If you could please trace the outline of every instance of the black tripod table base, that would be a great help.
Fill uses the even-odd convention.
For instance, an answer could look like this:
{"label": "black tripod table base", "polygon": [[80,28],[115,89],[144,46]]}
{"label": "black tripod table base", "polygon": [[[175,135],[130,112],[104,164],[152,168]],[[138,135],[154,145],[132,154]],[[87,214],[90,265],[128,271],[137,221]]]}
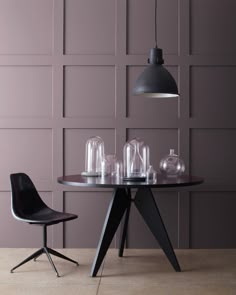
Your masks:
{"label": "black tripod table base", "polygon": [[119,256],[122,257],[126,238],[131,203],[133,202],[147,225],[156,239],[172,266],[177,272],[181,271],[180,267],[164,224],[150,187],[145,187],[143,188],[139,188],[134,199],[131,199],[131,194],[130,189],[120,188],[115,189],[114,194],[109,206],[102,231],[91,271],[91,276],[94,277],[96,276],[113,238],[124,215],[125,217],[119,251]]}

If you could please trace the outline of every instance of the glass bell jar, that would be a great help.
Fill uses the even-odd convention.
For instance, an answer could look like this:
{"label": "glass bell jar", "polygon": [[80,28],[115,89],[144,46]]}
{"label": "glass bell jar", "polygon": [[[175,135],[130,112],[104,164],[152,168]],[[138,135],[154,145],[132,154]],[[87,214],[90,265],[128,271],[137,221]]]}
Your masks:
{"label": "glass bell jar", "polygon": [[175,155],[174,149],[170,149],[170,151],[169,155],[165,156],[160,162],[160,170],[162,174],[168,177],[176,177],[181,175],[184,173],[185,169],[184,161],[181,159],[179,157],[176,153]]}
{"label": "glass bell jar", "polygon": [[112,154],[108,155],[104,155],[104,156],[101,163],[101,173],[102,177],[104,177],[108,175],[112,176],[115,175],[115,167],[117,160],[116,155]]}
{"label": "glass bell jar", "polygon": [[88,139],[86,143],[85,158],[85,170],[82,174],[82,175],[87,176],[101,176],[101,166],[102,160],[104,157],[104,142],[101,137],[97,136]]}
{"label": "glass bell jar", "polygon": [[138,138],[134,138],[126,143],[124,146],[123,151],[123,158],[124,180],[141,181],[145,180],[147,168],[149,167],[149,146],[145,145],[143,141]]}

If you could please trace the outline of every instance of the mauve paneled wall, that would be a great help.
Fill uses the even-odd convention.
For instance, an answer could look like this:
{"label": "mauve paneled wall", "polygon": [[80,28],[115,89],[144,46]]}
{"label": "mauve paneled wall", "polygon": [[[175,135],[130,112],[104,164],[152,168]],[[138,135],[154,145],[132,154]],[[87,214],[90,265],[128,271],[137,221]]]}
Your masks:
{"label": "mauve paneled wall", "polygon": [[[173,147],[185,161],[188,172],[205,177],[205,184],[179,191],[167,190],[155,195],[174,246],[182,248],[195,247],[235,247],[236,201],[236,118],[235,114],[236,44],[235,38],[236,16],[236,0],[158,0],[157,26],[159,46],[164,50],[165,63],[178,82],[181,99],[154,99],[132,96],[132,88],[134,81],[146,64],[149,49],[154,45],[154,0],[0,0],[0,213],[0,247],[38,247],[41,239],[40,229],[14,220],[10,211],[10,196],[9,173],[23,171],[30,174],[45,201],[56,209],[78,213],[80,219],[52,227],[50,234],[50,242],[55,247],[96,247],[112,191],[81,189],[59,185],[56,180],[59,175],[78,173],[84,169],[85,142],[90,136],[99,135],[105,140],[106,154],[115,153],[122,158],[122,148],[127,139],[139,136],[149,144],[151,149],[151,161],[157,169],[160,159]],[[133,208],[128,233],[128,247],[156,247],[156,243],[134,208]],[[119,234],[113,240],[113,246],[117,245]]]}

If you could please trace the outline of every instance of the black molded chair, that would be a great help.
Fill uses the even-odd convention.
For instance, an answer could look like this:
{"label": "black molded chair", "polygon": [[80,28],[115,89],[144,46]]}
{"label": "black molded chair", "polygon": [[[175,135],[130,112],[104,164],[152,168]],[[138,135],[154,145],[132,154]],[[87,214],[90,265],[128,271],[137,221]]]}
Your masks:
{"label": "black molded chair", "polygon": [[11,208],[13,216],[17,219],[26,222],[30,224],[39,225],[43,227],[43,247],[31,255],[16,266],[10,270],[12,272],[20,266],[33,259],[36,260],[41,254],[45,253],[47,256],[49,261],[56,273],[59,278],[59,274],[54,264],[50,255],[51,254],[66,260],[74,263],[78,266],[78,262],[75,261],[48,247],[47,246],[47,227],[51,225],[66,221],[72,220],[77,218],[78,216],[73,214],[60,212],[54,210],[48,207],[43,201],[39,195],[34,185],[29,176],[23,173],[17,173],[15,174],[11,174],[10,178],[12,190],[12,197]]}

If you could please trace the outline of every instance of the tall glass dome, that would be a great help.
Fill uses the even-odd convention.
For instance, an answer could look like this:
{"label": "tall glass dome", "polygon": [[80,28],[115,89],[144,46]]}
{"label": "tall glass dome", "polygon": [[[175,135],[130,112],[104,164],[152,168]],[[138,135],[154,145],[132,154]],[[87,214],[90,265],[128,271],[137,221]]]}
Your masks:
{"label": "tall glass dome", "polygon": [[81,174],[89,176],[100,176],[101,174],[101,166],[102,160],[104,157],[104,142],[101,137],[97,136],[88,139],[86,143],[85,158],[85,171]]}
{"label": "tall glass dome", "polygon": [[123,149],[123,153],[124,179],[130,180],[128,179],[137,180],[142,179],[146,177],[146,172],[149,166],[149,148],[143,141],[138,138],[134,138],[126,143]]}

